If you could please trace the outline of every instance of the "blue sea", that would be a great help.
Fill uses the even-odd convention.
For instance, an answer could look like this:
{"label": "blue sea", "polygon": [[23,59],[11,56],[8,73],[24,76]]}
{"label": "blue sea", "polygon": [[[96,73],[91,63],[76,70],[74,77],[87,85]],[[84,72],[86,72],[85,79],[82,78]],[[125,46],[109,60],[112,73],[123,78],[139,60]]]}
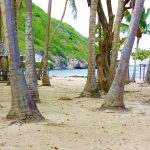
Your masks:
{"label": "blue sea", "polygon": [[[50,70],[49,72],[49,76],[69,76],[67,77],[72,76],[87,76],[87,69],[73,69],[71,70]],[[145,77],[147,69],[147,65],[144,70],[144,68],[142,65],[141,70],[141,78]],[[136,67],[136,78],[140,79],[140,67],[138,64]],[[130,66],[129,69],[130,78],[132,75],[134,66]],[[96,71],[97,73],[97,70]]]}

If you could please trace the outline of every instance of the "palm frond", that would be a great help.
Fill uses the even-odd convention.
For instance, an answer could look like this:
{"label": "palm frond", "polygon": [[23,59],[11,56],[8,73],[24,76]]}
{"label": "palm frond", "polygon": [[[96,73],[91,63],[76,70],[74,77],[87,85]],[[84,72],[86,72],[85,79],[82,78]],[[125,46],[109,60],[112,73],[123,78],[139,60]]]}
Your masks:
{"label": "palm frond", "polygon": [[131,14],[127,9],[124,14],[124,17],[127,23],[129,23],[131,20]]}
{"label": "palm frond", "polygon": [[77,17],[77,9],[76,5],[75,0],[69,0],[69,6],[70,6],[72,10],[71,10],[75,20]]}
{"label": "palm frond", "polygon": [[129,25],[124,23],[121,23],[120,31],[123,33],[127,33],[128,29],[129,29]]}

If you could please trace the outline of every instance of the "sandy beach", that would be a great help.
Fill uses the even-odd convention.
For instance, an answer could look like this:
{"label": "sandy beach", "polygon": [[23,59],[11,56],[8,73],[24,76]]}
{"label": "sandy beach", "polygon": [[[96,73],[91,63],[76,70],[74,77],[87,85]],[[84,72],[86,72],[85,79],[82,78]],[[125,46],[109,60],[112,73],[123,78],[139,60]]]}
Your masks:
{"label": "sandy beach", "polygon": [[[0,83],[0,150],[146,150],[150,149],[150,102],[146,104],[146,101],[150,100],[150,88],[147,84],[133,83],[125,86],[125,103],[127,110],[125,111],[118,111],[110,110],[100,111],[99,109],[104,100],[105,96],[103,95],[100,99],[84,98],[77,98],[82,91],[86,81],[86,78],[64,77],[53,77],[51,80],[52,87],[42,87],[40,81],[38,86],[40,95],[41,103],[37,104],[40,111],[47,120],[45,122],[26,124],[12,123],[12,120],[7,120],[6,116],[10,108],[11,95],[10,94],[10,87],[3,83]],[[61,100],[63,96],[68,98],[68,100]]]}

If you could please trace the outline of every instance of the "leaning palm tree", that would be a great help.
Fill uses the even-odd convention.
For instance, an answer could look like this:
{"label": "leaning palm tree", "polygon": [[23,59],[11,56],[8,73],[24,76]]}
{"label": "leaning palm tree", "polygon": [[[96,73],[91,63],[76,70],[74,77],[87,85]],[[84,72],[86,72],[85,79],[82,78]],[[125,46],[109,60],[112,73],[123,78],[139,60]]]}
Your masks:
{"label": "leaning palm tree", "polygon": [[37,84],[35,74],[35,56],[33,42],[32,24],[32,0],[26,0],[26,17],[25,21],[26,27],[26,32],[25,36],[26,40],[26,49],[25,66],[25,75],[28,87],[34,101],[35,100],[36,102],[40,102],[38,89],[37,88]]}
{"label": "leaning palm tree", "polygon": [[122,108],[126,107],[124,105],[123,96],[124,98],[124,88],[127,71],[129,64],[130,53],[131,53],[135,38],[139,23],[142,12],[143,7],[144,3],[145,0],[136,0],[135,6],[134,9],[132,16],[131,22],[129,28],[128,35],[123,49],[120,62],[112,84],[110,89],[105,100],[105,102],[102,106],[102,107],[107,108],[113,108],[115,107]]}
{"label": "leaning palm tree", "polygon": [[90,16],[89,27],[89,31],[88,48],[88,74],[87,79],[83,92],[82,91],[81,96],[92,97],[99,97],[100,95],[97,83],[96,84],[95,69],[95,64],[96,66],[95,57],[95,41],[96,21],[96,17],[97,7],[98,1],[96,0],[91,0],[90,9]]}
{"label": "leaning palm tree", "polygon": [[33,100],[31,95],[28,89],[26,81],[24,75],[23,68],[21,64],[20,56],[19,52],[18,41],[17,33],[15,29],[15,23],[13,13],[11,0],[1,0],[0,3],[0,5],[2,9],[3,21],[5,32],[5,37],[6,43],[9,53],[9,66],[10,74],[11,92],[12,96],[11,111],[10,109],[8,116],[7,114],[7,118],[12,119],[18,119],[27,122],[36,121],[40,121],[44,119],[44,118],[39,111],[34,101]]}
{"label": "leaning palm tree", "polygon": [[[149,29],[149,25],[148,20],[150,13],[150,8],[147,9],[147,11],[144,7],[142,13],[140,20],[138,28],[136,35],[137,39],[136,45],[136,49],[134,61],[134,66],[133,73],[131,79],[132,82],[135,82],[136,70],[136,65],[137,57],[139,49],[139,47],[140,39],[141,39],[143,34],[149,34],[150,30]],[[125,14],[125,16],[124,16],[126,20],[126,21],[128,24],[131,20],[131,13],[128,11],[126,11]],[[121,31],[124,33],[127,32],[127,31],[129,27],[129,25],[124,23],[123,23],[121,27]]]}

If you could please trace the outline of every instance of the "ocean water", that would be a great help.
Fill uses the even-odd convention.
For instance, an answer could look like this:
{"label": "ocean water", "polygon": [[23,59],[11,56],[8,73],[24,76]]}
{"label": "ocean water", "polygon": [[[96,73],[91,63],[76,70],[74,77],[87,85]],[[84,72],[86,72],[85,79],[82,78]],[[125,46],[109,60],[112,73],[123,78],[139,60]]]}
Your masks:
{"label": "ocean water", "polygon": [[[87,76],[87,69],[73,69],[71,70],[50,70],[49,72],[49,76],[69,76],[67,77],[72,76]],[[146,76],[147,67],[146,65],[145,70],[143,66],[142,65],[141,70],[141,78],[142,78]],[[138,64],[136,67],[136,78],[138,78],[139,80],[140,76],[140,67]],[[131,78],[132,75],[134,66],[129,66],[129,72]],[[97,74],[97,69],[96,72]]]}

